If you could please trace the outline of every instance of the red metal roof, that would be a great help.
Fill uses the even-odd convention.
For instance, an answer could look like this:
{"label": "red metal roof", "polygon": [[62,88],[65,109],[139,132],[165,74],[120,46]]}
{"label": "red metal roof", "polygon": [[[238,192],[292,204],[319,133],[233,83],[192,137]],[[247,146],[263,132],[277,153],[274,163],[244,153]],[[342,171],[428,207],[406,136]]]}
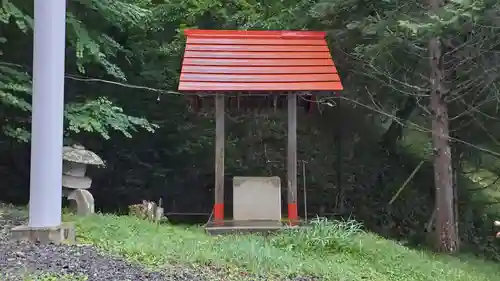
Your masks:
{"label": "red metal roof", "polygon": [[187,40],[182,67],[178,91],[194,92],[235,91],[333,91],[344,90],[333,61],[325,39],[325,32],[302,31],[252,31],[230,30],[185,30]]}

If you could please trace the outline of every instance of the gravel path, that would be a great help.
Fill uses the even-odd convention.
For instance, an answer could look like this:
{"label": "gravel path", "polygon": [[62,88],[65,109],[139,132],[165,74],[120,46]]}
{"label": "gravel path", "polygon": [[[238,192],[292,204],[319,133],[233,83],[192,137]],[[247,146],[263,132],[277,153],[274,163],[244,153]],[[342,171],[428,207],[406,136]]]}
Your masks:
{"label": "gravel path", "polygon": [[[78,278],[66,278],[61,280],[76,281],[84,280],[93,281],[140,281],[144,280],[159,281],[163,280],[176,281],[202,281],[203,279],[190,272],[179,270],[168,274],[155,272],[149,272],[139,266],[130,264],[120,259],[103,255],[90,246],[46,245],[35,245],[31,243],[10,240],[10,230],[12,226],[21,224],[25,222],[25,214],[21,211],[9,208],[3,208],[0,202],[0,280],[24,280],[29,276],[38,276],[50,274],[81,276]],[[51,278],[45,280],[57,280]],[[33,280],[44,280],[37,278]]]}

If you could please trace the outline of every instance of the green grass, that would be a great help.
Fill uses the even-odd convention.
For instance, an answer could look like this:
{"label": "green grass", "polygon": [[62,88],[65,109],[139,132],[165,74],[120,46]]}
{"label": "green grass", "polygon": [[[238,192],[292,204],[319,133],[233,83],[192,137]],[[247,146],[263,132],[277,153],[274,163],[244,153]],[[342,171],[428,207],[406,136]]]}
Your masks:
{"label": "green grass", "polygon": [[475,281],[498,280],[499,264],[467,257],[456,257],[444,256],[408,249],[392,241],[386,240],[372,234],[362,233],[358,224],[351,222],[329,222],[325,220],[319,220],[308,230],[288,230],[278,235],[265,237],[252,235],[244,236],[207,236],[200,228],[172,226],[167,224],[158,226],[132,217],[108,215],[95,215],[82,218],[68,217],[77,223],[79,241],[96,245],[104,251],[119,255],[157,270],[174,266],[187,266],[195,270],[200,270],[210,274],[209,280],[247,280],[256,280],[248,276],[266,276],[265,280],[277,280],[284,277],[297,276],[317,276],[324,280],[414,281]]}

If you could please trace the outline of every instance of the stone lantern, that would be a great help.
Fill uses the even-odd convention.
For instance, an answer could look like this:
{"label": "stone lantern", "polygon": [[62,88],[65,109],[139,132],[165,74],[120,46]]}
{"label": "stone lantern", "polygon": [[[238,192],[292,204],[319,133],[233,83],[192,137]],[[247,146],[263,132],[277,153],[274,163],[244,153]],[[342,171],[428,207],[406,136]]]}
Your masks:
{"label": "stone lantern", "polygon": [[63,192],[63,196],[70,200],[70,205],[71,209],[75,210],[77,214],[83,216],[94,213],[94,199],[92,195],[88,190],[91,186],[92,181],[90,177],[85,176],[87,165],[103,166],[104,162],[98,155],[91,151],[87,150],[82,145],[64,146],[63,149],[63,173],[62,178]]}

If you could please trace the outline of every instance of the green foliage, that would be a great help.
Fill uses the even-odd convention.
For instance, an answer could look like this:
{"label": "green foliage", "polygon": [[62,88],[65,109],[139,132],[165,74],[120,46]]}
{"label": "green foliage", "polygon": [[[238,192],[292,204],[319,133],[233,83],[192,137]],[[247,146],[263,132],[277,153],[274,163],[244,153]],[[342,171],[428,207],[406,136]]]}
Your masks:
{"label": "green foliage", "polygon": [[312,254],[330,254],[343,251],[348,251],[352,244],[352,240],[355,240],[357,235],[361,234],[361,224],[354,221],[329,221],[325,218],[321,218],[317,217],[311,221],[311,226],[304,228],[292,228],[284,230],[282,234],[274,237],[270,241],[271,245],[284,249],[292,253],[296,251]]}
{"label": "green foliage", "polygon": [[23,33],[27,33],[33,26],[33,19],[10,1],[8,0],[2,0],[2,5],[0,9],[0,21],[7,25],[12,20],[15,24]]}
{"label": "green foliage", "polygon": [[99,134],[105,139],[110,139],[109,131],[113,130],[121,132],[127,137],[132,137],[131,132],[137,131],[137,128],[143,128],[152,133],[158,126],[150,123],[144,118],[131,117],[123,113],[123,109],[112,104],[108,99],[101,97],[99,99],[82,103],[74,103],[67,106],[65,110],[66,118],[68,121],[68,126],[67,131],[75,133],[79,133],[82,131],[91,132],[95,132]]}
{"label": "green foliage", "polygon": [[27,124],[25,115],[31,113],[31,105],[29,101],[31,93],[31,88],[29,87],[31,83],[31,78],[27,73],[19,71],[7,64],[0,63],[0,102],[2,109],[2,118],[8,122],[3,123],[2,130],[6,135],[22,141],[27,141],[29,138],[29,134],[25,128]]}
{"label": "green foliage", "polygon": [[[103,75],[109,75],[120,80],[126,80],[125,74],[120,66],[110,60],[125,57],[131,54],[113,38],[113,34],[108,34],[102,30],[103,25],[109,26],[103,30],[115,27],[121,31],[139,25],[149,12],[133,4],[119,1],[109,2],[100,0],[88,1],[69,1],[67,19],[67,34],[70,45],[67,49],[72,51],[74,56],[73,69],[83,74],[99,65],[104,71]],[[151,132],[157,127],[149,123],[146,119],[129,116],[123,112],[122,108],[114,105],[107,99],[103,97],[95,100],[85,98],[86,102],[75,102],[69,101],[66,106],[65,115],[68,126],[66,134],[76,134],[83,131],[98,134],[105,139],[110,139],[110,131],[118,131],[129,138],[139,127]],[[24,142],[29,141],[29,133],[26,129],[29,125],[31,85],[31,78],[29,74],[19,70],[21,65],[30,65],[31,61],[22,61],[20,64],[0,61],[0,104],[3,109],[5,121],[3,127],[5,135]],[[14,2],[3,0],[0,9],[0,29],[6,29],[13,30],[13,26],[22,32],[21,36],[31,36],[33,25],[33,12],[29,1]],[[0,56],[8,60],[15,50],[9,49],[9,38],[1,37],[0,42],[3,46]],[[25,114],[15,113],[19,111]]]}

